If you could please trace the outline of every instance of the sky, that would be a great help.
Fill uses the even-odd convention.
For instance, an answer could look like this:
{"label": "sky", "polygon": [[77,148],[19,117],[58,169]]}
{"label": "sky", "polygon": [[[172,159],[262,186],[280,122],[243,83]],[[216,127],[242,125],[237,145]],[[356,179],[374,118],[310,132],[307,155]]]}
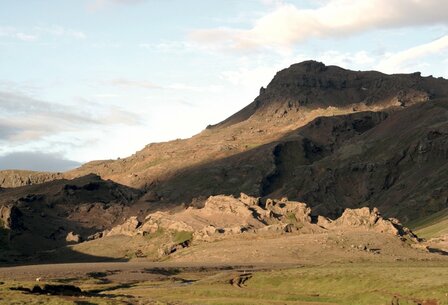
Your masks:
{"label": "sky", "polygon": [[149,143],[189,137],[203,130],[207,125],[219,122],[250,103],[258,94],[260,87],[268,84],[276,72],[300,61],[312,59],[354,70],[377,70],[387,73],[409,73],[419,71],[424,75],[448,78],[448,1],[442,0],[156,0],[0,0],[0,169],[24,169],[61,171],[91,160],[112,159],[129,156]]}

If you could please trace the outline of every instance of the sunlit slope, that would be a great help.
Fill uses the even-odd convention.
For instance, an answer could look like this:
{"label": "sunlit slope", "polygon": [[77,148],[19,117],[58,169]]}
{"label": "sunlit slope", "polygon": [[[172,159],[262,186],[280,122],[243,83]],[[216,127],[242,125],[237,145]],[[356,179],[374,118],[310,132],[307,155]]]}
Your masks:
{"label": "sunlit slope", "polygon": [[443,210],[424,218],[410,223],[409,226],[412,227],[419,237],[428,239],[442,236],[448,234],[448,208]]}

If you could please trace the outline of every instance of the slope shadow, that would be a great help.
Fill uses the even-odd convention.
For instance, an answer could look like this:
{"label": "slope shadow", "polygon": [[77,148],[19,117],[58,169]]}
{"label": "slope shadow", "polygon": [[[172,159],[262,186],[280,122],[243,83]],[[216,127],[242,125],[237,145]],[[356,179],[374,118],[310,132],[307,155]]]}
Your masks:
{"label": "slope shadow", "polygon": [[439,254],[445,256],[447,256],[448,254],[448,252],[441,249],[430,247],[428,247],[428,251],[431,253],[434,253]]}
{"label": "slope shadow", "polygon": [[82,240],[86,240],[89,236],[107,229],[104,225],[108,223],[112,224],[122,219],[118,217],[131,207],[132,203],[144,193],[140,190],[135,189],[107,180],[103,180],[99,176],[91,174],[71,180],[62,179],[36,185],[32,185],[9,189],[5,189],[0,195],[0,207],[4,206],[10,211],[14,210],[16,213],[5,214],[6,219],[9,229],[0,229],[0,265],[30,264],[52,262],[62,263],[73,262],[126,261],[128,260],[89,255],[77,252],[67,246],[71,244],[70,240],[65,240],[70,232],[75,232],[72,237],[79,235]]}
{"label": "slope shadow", "polygon": [[0,260],[0,267],[10,267],[32,265],[54,264],[75,263],[119,262],[128,262],[130,259],[120,258],[115,258],[91,255],[74,251],[68,248],[66,248],[61,251],[55,251],[53,255],[49,254],[38,257],[21,256],[17,256],[8,261],[9,260]]}
{"label": "slope shadow", "polygon": [[[188,203],[195,199],[221,194],[238,196],[241,191],[249,195],[265,197],[281,186],[283,181],[294,179],[294,167],[304,173],[308,171],[309,166],[329,156],[346,141],[360,135],[381,123],[388,117],[387,113],[366,111],[344,115],[325,117],[319,117],[307,124],[288,133],[276,140],[228,157],[181,169],[171,176],[161,180],[152,188],[163,198],[162,202],[170,203],[175,202],[182,203]],[[299,197],[291,199],[302,199]]]}
{"label": "slope shadow", "polygon": [[[409,106],[399,111],[393,111],[388,114],[381,112],[359,112],[351,114],[317,118],[306,125],[290,132],[277,140],[225,158],[188,167],[180,170],[150,188],[162,197],[161,203],[189,204],[194,200],[204,200],[209,196],[220,194],[238,196],[240,192],[257,197],[287,196],[292,200],[303,201],[313,208],[313,212],[332,218],[340,216],[345,208],[358,208],[362,206],[379,206],[386,216],[403,217],[420,217],[429,211],[414,209],[411,216],[405,204],[398,210],[381,196],[399,182],[399,172],[400,152],[392,148],[388,150],[390,160],[382,161],[371,153],[372,149],[365,149],[360,158],[343,165],[342,171],[338,172],[340,164],[332,159],[336,152],[344,146],[349,150],[360,146],[372,136],[372,141],[379,141],[385,137],[390,141],[385,144],[390,145],[397,141],[403,132],[417,142],[447,114],[447,99],[438,99]],[[402,200],[407,195],[415,194],[418,188],[409,188],[404,191],[392,193],[395,201]],[[414,170],[418,174],[418,168],[412,166],[416,161],[408,156],[407,170]],[[439,165],[446,164],[446,160],[438,159]],[[402,123],[409,128],[398,128]],[[417,117],[422,120],[414,125]],[[406,148],[406,141],[399,148]],[[372,145],[377,142],[368,142]]]}

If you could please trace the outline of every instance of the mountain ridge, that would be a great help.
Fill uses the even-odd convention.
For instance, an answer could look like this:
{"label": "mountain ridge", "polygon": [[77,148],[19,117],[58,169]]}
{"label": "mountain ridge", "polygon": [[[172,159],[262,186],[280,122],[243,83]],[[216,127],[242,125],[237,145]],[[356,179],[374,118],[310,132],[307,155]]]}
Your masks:
{"label": "mountain ridge", "polygon": [[[189,139],[150,144],[132,156],[119,160],[92,161],[76,169],[60,175],[41,173],[35,173],[15,172],[15,179],[11,172],[0,171],[0,186],[6,187],[30,184],[53,180],[55,178],[74,178],[93,172],[105,178],[134,187],[148,187],[162,171],[156,168],[166,162],[166,156],[157,155],[153,150],[162,150],[173,158],[188,158],[185,163],[194,165],[243,152],[250,148],[268,143],[282,137],[284,134],[308,123],[318,116],[329,116],[364,111],[378,111],[389,108],[399,109],[413,104],[448,95],[446,80],[429,77],[422,78],[419,73],[389,75],[374,71],[360,72],[348,70],[335,66],[326,66],[322,63],[314,61],[306,61],[291,66],[278,72],[266,89],[262,89],[260,95],[251,103],[235,114],[217,124],[208,126],[205,130]],[[163,169],[164,173],[181,169],[182,165],[168,164]],[[190,158],[191,152],[196,153],[199,149],[208,150],[205,154]],[[182,146],[188,146],[192,142],[190,149],[180,156],[175,152],[182,151]],[[428,88],[428,82],[434,83],[433,88]],[[368,88],[373,86],[372,93]],[[219,149],[211,149],[212,145]],[[215,138],[210,141],[210,136]]]}

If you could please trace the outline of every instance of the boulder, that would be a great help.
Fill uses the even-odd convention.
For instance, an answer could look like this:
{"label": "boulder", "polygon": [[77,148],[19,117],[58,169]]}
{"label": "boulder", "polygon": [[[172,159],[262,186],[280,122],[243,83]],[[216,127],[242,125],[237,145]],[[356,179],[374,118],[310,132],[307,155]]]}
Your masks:
{"label": "boulder", "polygon": [[339,218],[333,222],[336,225],[340,226],[359,227],[363,226],[364,227],[373,227],[377,222],[380,216],[378,210],[374,208],[371,212],[368,207],[357,209],[346,209],[343,213],[340,218]]}
{"label": "boulder", "polygon": [[214,226],[210,225],[194,232],[193,234],[193,238],[194,240],[203,241],[210,241],[212,240],[212,236],[217,232],[217,230]]}
{"label": "boulder", "polygon": [[141,226],[141,222],[139,221],[138,220],[136,216],[133,216],[128,219],[122,224],[114,227],[103,235],[107,236],[122,235],[133,236],[137,234],[137,228]]}
{"label": "boulder", "polygon": [[276,200],[268,199],[266,202],[266,210],[273,212],[273,214],[281,218],[282,221],[287,221],[287,219],[292,220],[295,222],[304,223],[311,223],[311,209],[304,203],[294,201],[290,201],[286,198],[282,198],[281,200]]}
{"label": "boulder", "polygon": [[78,243],[82,242],[82,237],[78,234],[75,233],[71,231],[71,232],[68,233],[66,237],[66,241],[69,243]]}

